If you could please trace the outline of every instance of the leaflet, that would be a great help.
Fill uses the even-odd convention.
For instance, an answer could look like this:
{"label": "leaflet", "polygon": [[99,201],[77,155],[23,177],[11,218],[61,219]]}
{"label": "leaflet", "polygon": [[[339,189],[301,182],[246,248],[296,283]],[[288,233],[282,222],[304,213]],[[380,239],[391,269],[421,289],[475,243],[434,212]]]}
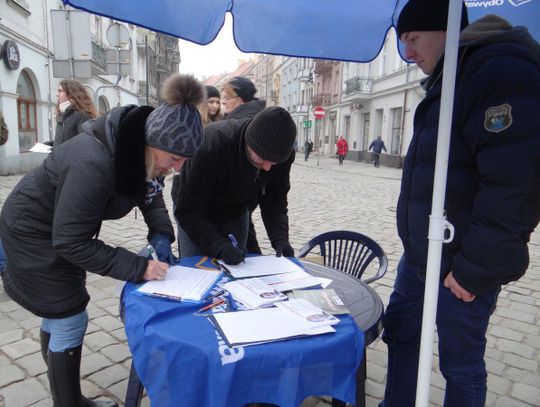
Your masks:
{"label": "leaflet", "polygon": [[189,267],[179,266],[173,266],[168,269],[166,276],[163,280],[155,280],[146,282],[133,293],[135,293],[185,302],[202,302],[224,274],[217,270],[206,270]]}
{"label": "leaflet", "polygon": [[229,292],[233,297],[235,301],[239,301],[249,309],[261,308],[271,306],[276,302],[286,300],[287,296],[276,290],[264,282],[259,278],[251,278],[249,279],[236,280],[223,284],[223,288]]}
{"label": "leaflet", "polygon": [[261,280],[273,288],[281,292],[288,291],[295,289],[307,288],[320,286],[321,287],[326,287],[333,281],[330,279],[315,277],[302,270],[303,271],[296,271],[288,273],[277,274],[268,276],[260,277]]}
{"label": "leaflet", "polygon": [[296,271],[303,271],[303,268],[292,261],[285,257],[278,257],[274,255],[269,255],[267,256],[260,256],[246,257],[244,262],[240,263],[237,265],[230,265],[224,264],[220,259],[219,263],[235,278],[257,277],[267,275],[295,272]]}

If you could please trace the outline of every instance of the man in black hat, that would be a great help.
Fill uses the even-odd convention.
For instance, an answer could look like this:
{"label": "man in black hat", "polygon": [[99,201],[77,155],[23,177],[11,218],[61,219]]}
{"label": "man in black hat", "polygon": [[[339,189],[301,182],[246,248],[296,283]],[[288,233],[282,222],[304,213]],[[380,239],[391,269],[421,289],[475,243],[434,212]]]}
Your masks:
{"label": "man in black hat", "polygon": [[289,242],[287,207],[287,194],[290,188],[289,173],[294,157],[293,146],[296,135],[296,127],[289,113],[281,107],[269,107],[258,114],[252,119],[238,119],[216,122],[206,127],[204,145],[185,166],[180,175],[180,186],[176,204],[175,215],[180,226],[179,235],[181,256],[206,255],[222,259],[228,264],[237,264],[244,260],[250,214],[250,205],[258,195],[261,214],[272,245],[278,255],[293,256],[294,252]]}
{"label": "man in black hat", "polygon": [[[484,406],[486,401],[487,375],[484,357],[488,324],[502,285],[521,278],[528,266],[527,241],[540,219],[540,92],[540,47],[523,27],[514,27],[497,16],[486,16],[468,25],[466,8],[463,4],[461,29],[445,205],[447,219],[455,228],[454,239],[443,247],[437,314],[439,367],[446,381],[444,407]],[[388,370],[385,398],[380,407],[413,407],[415,402],[429,230],[429,217],[432,200],[446,30],[449,0],[410,0],[403,9],[397,23],[398,34],[405,47],[405,57],[413,61],[428,76],[423,84],[427,94],[415,112],[413,137],[404,163],[401,191],[397,207],[397,226],[404,248],[404,254],[398,266],[396,279],[385,315],[383,340],[388,346]]]}

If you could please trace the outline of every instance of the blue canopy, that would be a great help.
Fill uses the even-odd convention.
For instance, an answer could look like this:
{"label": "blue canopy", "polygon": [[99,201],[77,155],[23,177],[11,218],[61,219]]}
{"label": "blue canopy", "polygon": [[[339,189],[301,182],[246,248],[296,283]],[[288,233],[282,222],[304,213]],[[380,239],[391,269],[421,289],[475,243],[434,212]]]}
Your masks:
{"label": "blue canopy", "polygon": [[[204,45],[213,41],[223,26],[226,11],[233,15],[233,31],[236,44],[241,51],[336,60],[367,62],[375,59],[383,44],[387,31],[394,26],[398,15],[407,0],[206,0],[62,0],[67,4],[79,9],[136,25]],[[497,14],[507,19],[514,25],[525,25],[536,39],[540,40],[540,4],[537,0],[466,0],[471,22],[486,14]]]}

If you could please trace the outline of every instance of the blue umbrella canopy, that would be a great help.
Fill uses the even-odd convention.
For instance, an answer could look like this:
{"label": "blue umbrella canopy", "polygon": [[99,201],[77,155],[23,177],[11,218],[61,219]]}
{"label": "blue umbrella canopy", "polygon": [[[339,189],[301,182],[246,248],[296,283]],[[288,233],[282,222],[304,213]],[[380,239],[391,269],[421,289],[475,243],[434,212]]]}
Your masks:
{"label": "blue umbrella canopy", "polygon": [[[240,51],[359,62],[372,61],[380,51],[388,30],[395,25],[398,15],[406,0],[298,0],[103,0],[62,0],[67,4],[79,9],[136,25],[204,45],[213,41],[223,26],[227,11],[233,15],[233,33],[236,44]],[[536,39],[540,40],[540,0],[466,0],[471,22],[486,14],[497,14],[507,19],[514,25],[525,25]]]}

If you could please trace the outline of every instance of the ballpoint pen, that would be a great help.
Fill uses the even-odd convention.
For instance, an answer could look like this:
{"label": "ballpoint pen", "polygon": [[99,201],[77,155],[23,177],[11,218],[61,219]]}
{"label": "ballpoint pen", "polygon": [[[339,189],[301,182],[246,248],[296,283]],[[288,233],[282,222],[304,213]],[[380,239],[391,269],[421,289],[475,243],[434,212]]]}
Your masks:
{"label": "ballpoint pen", "polygon": [[220,305],[224,304],[227,301],[224,299],[219,299],[219,300],[205,306],[201,308],[198,312],[203,312],[211,309]]}
{"label": "ballpoint pen", "polygon": [[150,244],[149,243],[146,247],[148,254],[154,260],[158,261],[158,258],[154,249],[152,245]]}
{"label": "ballpoint pen", "polygon": [[[229,234],[228,237],[231,242],[235,248],[239,249],[238,243],[234,235],[233,234]],[[245,260],[242,260],[243,263],[245,263]]]}

